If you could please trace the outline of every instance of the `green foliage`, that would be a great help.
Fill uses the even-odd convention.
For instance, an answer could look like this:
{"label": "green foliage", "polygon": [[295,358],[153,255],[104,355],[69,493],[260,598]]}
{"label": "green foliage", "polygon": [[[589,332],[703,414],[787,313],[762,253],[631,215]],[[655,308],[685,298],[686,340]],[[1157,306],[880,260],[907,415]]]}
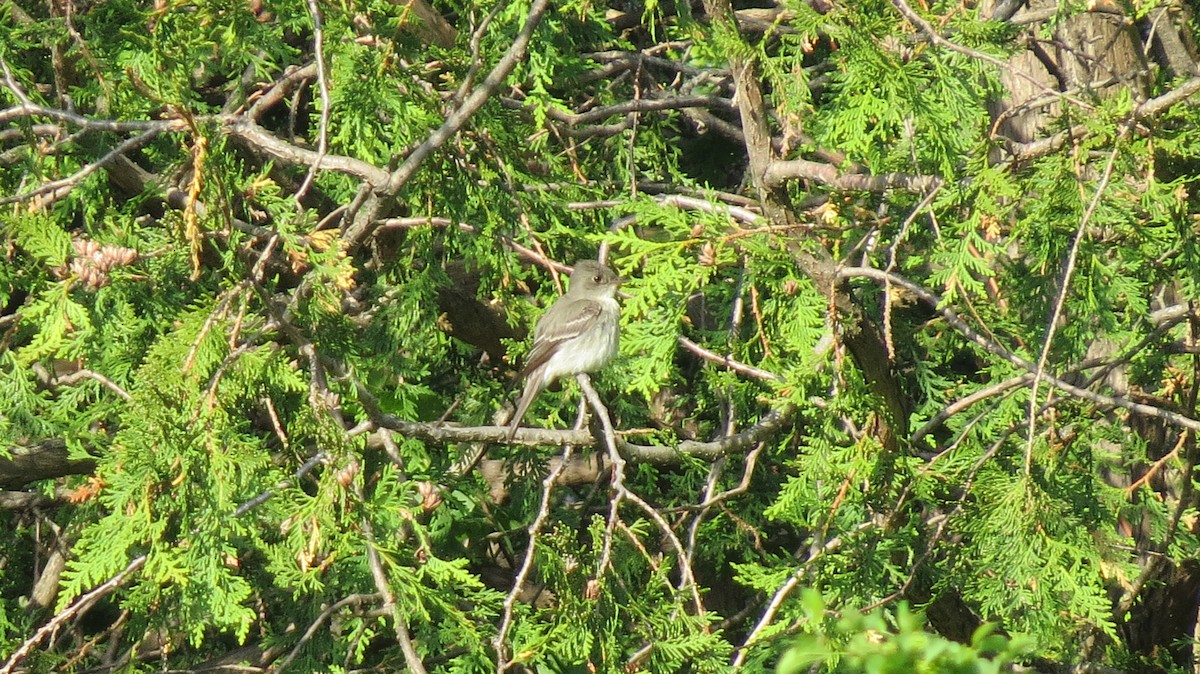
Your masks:
{"label": "green foliage", "polygon": [[[0,512],[0,657],[7,658],[49,620],[144,556],[147,561],[24,663],[33,671],[199,669],[234,651],[277,671],[401,671],[416,656],[429,672],[494,672],[503,657],[519,672],[621,672],[838,671],[1002,672],[1019,662],[1186,661],[1181,645],[1131,640],[1154,601],[1197,567],[1195,440],[1174,415],[1196,419],[1195,315],[1175,316],[1200,290],[1197,183],[1200,175],[1200,113],[1182,104],[1151,114],[1137,102],[1178,86],[1161,72],[1145,93],[1076,91],[1055,98],[1042,132],[1068,139],[1046,151],[1007,146],[996,133],[996,104],[1007,91],[993,62],[1024,51],[1027,37],[1017,24],[983,20],[957,3],[933,3],[930,23],[960,49],[929,40],[888,2],[782,3],[779,13],[709,17],[689,3],[552,3],[518,62],[460,129],[427,155],[422,146],[503,58],[526,21],[531,3],[440,3],[454,39],[437,39],[409,2],[318,2],[328,101],[316,81],[313,5],[297,1],[109,2],[0,5],[0,200],[0,470],[39,448],[64,446],[71,465],[49,478],[0,484],[38,504]],[[544,482],[562,450],[444,437],[497,422],[536,320],[564,283],[545,262],[592,258],[602,246],[625,283],[620,358],[593,378],[624,440],[675,452],[651,463],[630,447],[620,473],[601,443],[582,448],[546,497]],[[748,168],[744,117],[763,112],[773,159],[822,161],[827,172],[770,189]],[[525,424],[562,429],[573,423],[579,388],[570,381],[538,399]],[[51,551],[69,552],[50,606],[30,605]],[[764,111],[742,111],[734,83],[743,65],[762,86]],[[424,162],[398,190],[365,179],[417,157]],[[860,273],[863,266],[900,275],[939,299],[935,307],[898,283]],[[742,431],[757,433],[748,442],[694,445]],[[956,625],[933,609],[950,604],[973,625]],[[327,153],[309,185],[323,119]],[[870,192],[838,187],[873,178],[891,182]],[[769,222],[761,201],[778,201],[788,217]],[[1046,353],[1035,394],[1026,365]],[[23,100],[61,113],[29,114]],[[755,425],[785,414],[767,433]]]}
{"label": "green foliage", "polygon": [[1035,648],[1034,640],[1026,636],[1011,637],[996,633],[995,624],[986,624],[976,629],[967,643],[958,643],[924,630],[923,618],[902,602],[892,615],[878,610],[865,615],[852,610],[836,619],[828,619],[824,602],[818,591],[805,590],[804,600],[808,629],[781,658],[776,669],[779,674],[820,671],[886,673],[925,672],[964,674],[997,674],[1005,671]]}

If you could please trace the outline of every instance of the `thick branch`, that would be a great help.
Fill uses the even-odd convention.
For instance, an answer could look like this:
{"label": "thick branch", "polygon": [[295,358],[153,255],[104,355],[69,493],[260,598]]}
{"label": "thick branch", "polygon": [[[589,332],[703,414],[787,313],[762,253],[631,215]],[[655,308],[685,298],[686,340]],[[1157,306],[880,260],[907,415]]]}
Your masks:
{"label": "thick branch", "polygon": [[89,459],[85,460],[71,459],[65,442],[57,439],[49,439],[29,447],[10,448],[11,458],[0,457],[0,489],[15,490],[37,481],[70,475],[89,474],[95,470],[95,461]]}
{"label": "thick branch", "polygon": [[316,151],[305,149],[277,138],[255,122],[243,116],[229,116],[224,118],[224,128],[230,134],[244,141],[253,148],[258,150],[269,156],[293,164],[308,166],[315,166],[319,160],[322,167],[357,177],[377,186],[386,183],[389,176],[388,172],[369,163],[354,158],[336,155],[322,155]]}
{"label": "thick branch", "polygon": [[892,173],[879,175],[844,173],[834,166],[828,164],[803,160],[772,161],[764,173],[764,183],[775,187],[790,179],[806,179],[846,190],[859,190],[877,192],[892,189],[901,189],[925,194],[942,183],[941,177]]}

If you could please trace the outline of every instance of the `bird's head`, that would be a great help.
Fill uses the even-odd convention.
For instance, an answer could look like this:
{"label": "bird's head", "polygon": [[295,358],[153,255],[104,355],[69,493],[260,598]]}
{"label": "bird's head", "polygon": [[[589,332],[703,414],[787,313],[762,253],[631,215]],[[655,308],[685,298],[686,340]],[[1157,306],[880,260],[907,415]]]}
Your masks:
{"label": "bird's head", "polygon": [[619,286],[625,279],[621,278],[611,269],[595,260],[581,260],[576,262],[570,278],[571,282],[568,292],[573,294],[582,295],[608,297],[614,297]]}

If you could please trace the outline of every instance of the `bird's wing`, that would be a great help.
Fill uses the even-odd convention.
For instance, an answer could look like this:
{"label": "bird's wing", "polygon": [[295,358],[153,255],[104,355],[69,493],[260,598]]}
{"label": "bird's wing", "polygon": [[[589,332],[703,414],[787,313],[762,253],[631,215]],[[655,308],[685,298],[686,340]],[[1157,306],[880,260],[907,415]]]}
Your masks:
{"label": "bird's wing", "polygon": [[521,375],[525,376],[547,362],[554,354],[562,343],[573,339],[592,328],[602,313],[602,308],[599,303],[591,300],[577,300],[564,302],[560,300],[549,308],[539,321],[535,329],[534,342]]}

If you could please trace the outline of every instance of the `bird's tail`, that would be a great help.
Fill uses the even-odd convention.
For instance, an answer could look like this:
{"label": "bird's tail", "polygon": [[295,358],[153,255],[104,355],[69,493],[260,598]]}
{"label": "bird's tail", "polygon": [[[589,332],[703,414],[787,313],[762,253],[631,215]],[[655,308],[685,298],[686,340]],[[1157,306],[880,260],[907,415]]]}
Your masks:
{"label": "bird's tail", "polygon": [[535,371],[527,380],[521,395],[518,400],[514,414],[509,423],[507,437],[507,441],[512,441],[529,407],[544,388],[540,383],[540,377]]}

